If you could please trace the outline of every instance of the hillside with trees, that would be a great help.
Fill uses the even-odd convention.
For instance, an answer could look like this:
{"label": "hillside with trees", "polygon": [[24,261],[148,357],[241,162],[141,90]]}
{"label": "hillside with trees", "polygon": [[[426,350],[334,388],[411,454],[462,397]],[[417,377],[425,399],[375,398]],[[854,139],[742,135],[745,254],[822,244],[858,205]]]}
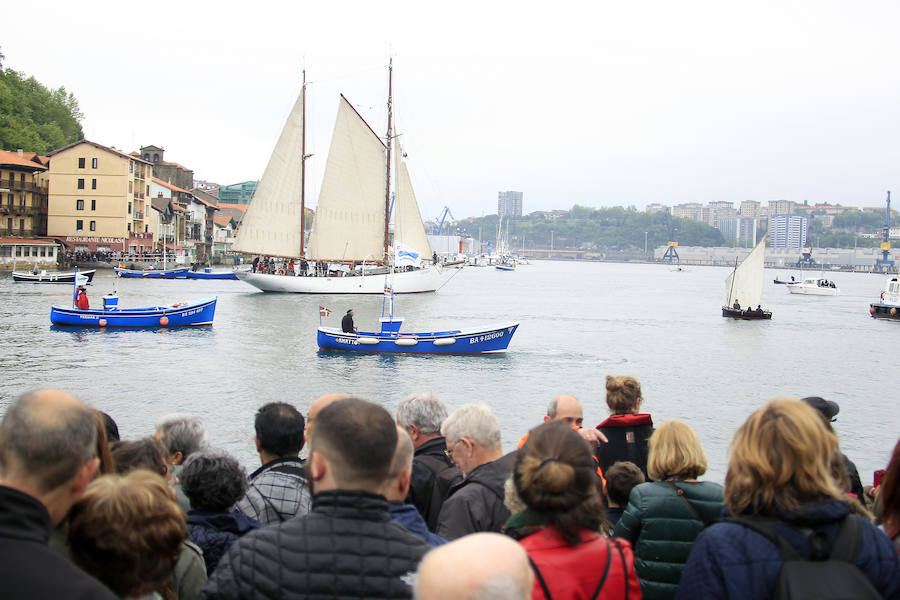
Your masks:
{"label": "hillside with trees", "polygon": [[[706,224],[676,217],[663,213],[648,213],[640,211],[633,207],[592,208],[575,205],[566,215],[553,220],[534,214],[508,220],[509,244],[512,249],[529,248],[548,248],[552,245],[556,249],[606,249],[610,250],[643,249],[646,241],[648,249],[664,245],[675,239],[682,245],[703,246],[727,246],[720,231]],[[454,231],[479,239],[496,243],[499,220],[498,215],[489,215],[481,218],[460,221],[453,226]],[[504,219],[503,228],[505,236],[508,222]]]}
{"label": "hillside with trees", "polygon": [[76,98],[63,87],[56,89],[49,89],[35,79],[10,68],[3,68],[3,57],[0,53],[0,149],[11,150],[21,149],[43,154],[84,138],[81,123],[83,117]]}

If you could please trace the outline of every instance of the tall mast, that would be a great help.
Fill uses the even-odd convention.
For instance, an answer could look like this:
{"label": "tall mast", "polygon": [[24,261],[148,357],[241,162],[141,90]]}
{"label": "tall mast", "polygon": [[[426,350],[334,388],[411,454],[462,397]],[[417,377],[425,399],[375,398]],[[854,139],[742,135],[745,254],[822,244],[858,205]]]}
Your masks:
{"label": "tall mast", "polygon": [[385,204],[384,246],[384,253],[385,259],[387,259],[389,248],[389,231],[390,209],[390,177],[392,134],[392,58],[389,61],[389,85],[387,107],[387,123],[386,146],[386,181]]}
{"label": "tall mast", "polygon": [[302,99],[302,106],[301,127],[302,131],[301,152],[301,190],[300,237],[300,259],[302,260],[305,255],[304,247],[305,227],[305,172],[306,148],[305,137],[306,126],[305,122],[306,86],[305,68],[303,72]]}

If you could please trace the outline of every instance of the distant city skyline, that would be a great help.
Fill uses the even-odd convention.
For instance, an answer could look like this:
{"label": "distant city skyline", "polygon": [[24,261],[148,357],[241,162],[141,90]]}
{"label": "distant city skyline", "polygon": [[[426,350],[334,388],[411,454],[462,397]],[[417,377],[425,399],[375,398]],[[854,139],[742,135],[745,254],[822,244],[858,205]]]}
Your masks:
{"label": "distant city skyline", "polygon": [[[261,4],[253,9],[202,0],[185,4],[159,0],[147,11],[112,2],[93,3],[87,20],[84,6],[50,0],[40,6],[41,27],[8,27],[0,44],[4,67],[23,72],[51,88],[65,86],[80,102],[86,139],[130,152],[151,144],[165,148],[167,159],[193,170],[197,179],[227,184],[259,180],[299,88],[304,66],[308,81],[308,206],[315,207],[333,127],[338,95],[343,92],[379,135],[385,135],[388,57],[394,57],[395,130],[408,162],[423,216],[431,217],[448,205],[455,215],[481,215],[503,189],[521,190],[528,196],[528,212],[585,206],[597,207],[755,200],[883,206],[886,190],[900,188],[900,124],[895,105],[900,93],[900,71],[894,67],[900,3],[883,0],[854,5],[808,1],[755,3],[752,7],[692,0],[675,4],[659,0],[633,4],[563,2],[539,9],[506,2],[460,4],[436,18],[433,7],[414,2]],[[5,23],[30,23],[35,18],[31,7],[20,3],[5,8]],[[513,30],[529,43],[510,46],[496,31]]]}

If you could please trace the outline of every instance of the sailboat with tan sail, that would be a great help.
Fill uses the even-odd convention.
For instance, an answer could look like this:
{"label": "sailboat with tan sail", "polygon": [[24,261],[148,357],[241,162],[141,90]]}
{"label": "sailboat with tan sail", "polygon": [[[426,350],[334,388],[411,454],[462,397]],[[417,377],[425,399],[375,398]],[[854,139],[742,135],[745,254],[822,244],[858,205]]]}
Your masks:
{"label": "sailboat with tan sail", "polygon": [[[266,292],[341,294],[383,294],[385,275],[394,264],[394,293],[432,292],[438,288],[443,278],[441,268],[431,262],[432,255],[402,152],[392,162],[392,66],[389,66],[387,135],[381,139],[345,97],[341,96],[315,215],[306,245],[304,226],[305,198],[305,109],[306,85],[305,72],[302,91],[292,110],[241,225],[234,248],[238,252],[297,260],[298,271],[277,274],[245,271],[237,273],[238,278]],[[396,172],[393,198],[394,230],[391,236],[392,165]]]}

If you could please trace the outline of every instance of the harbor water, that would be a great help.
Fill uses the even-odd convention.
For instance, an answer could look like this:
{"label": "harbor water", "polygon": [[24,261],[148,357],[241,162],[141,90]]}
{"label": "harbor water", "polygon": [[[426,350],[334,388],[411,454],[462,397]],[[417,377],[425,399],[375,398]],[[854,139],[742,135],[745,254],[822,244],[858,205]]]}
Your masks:
{"label": "harbor water", "polygon": [[[71,287],[14,283],[7,274],[0,279],[4,301],[0,311],[0,414],[15,395],[39,387],[61,387],[115,417],[124,440],[150,435],[158,418],[172,412],[194,412],[206,418],[212,443],[236,455],[250,471],[259,464],[253,445],[253,416],[260,404],[286,400],[306,414],[309,404],[322,393],[343,392],[380,403],[393,413],[398,401],[409,392],[428,391],[443,399],[450,411],[467,402],[486,402],[500,419],[504,450],[512,450],[520,436],[543,419],[548,401],[560,392],[575,395],[585,406],[585,425],[594,426],[606,417],[605,375],[633,375],[643,384],[644,408],[658,424],[671,418],[685,421],[696,430],[710,459],[709,480],[724,481],[730,438],[750,413],[774,396],[819,396],[838,402],[842,410],[834,424],[844,452],[858,465],[863,484],[871,484],[873,470],[884,467],[900,432],[900,420],[892,368],[900,323],[871,320],[867,305],[877,299],[885,278],[874,274],[828,273],[841,289],[840,297],[794,296],[771,279],[791,273],[767,270],[763,306],[773,311],[772,321],[735,321],[721,317],[727,268],[691,267],[679,272],[666,265],[538,261],[509,273],[490,268],[463,268],[438,293],[397,296],[396,312],[405,318],[404,331],[433,331],[517,321],[521,324],[506,355],[485,356],[371,355],[317,352],[316,339],[320,304],[332,310],[325,323],[338,327],[343,314],[352,307],[360,330],[377,329],[382,297],[267,295],[240,281],[156,280],[118,280],[122,308],[166,304],[219,296],[214,326],[194,329],[114,330],[50,328],[50,305],[71,303]],[[115,286],[111,271],[100,270],[88,290],[93,307]]]}

